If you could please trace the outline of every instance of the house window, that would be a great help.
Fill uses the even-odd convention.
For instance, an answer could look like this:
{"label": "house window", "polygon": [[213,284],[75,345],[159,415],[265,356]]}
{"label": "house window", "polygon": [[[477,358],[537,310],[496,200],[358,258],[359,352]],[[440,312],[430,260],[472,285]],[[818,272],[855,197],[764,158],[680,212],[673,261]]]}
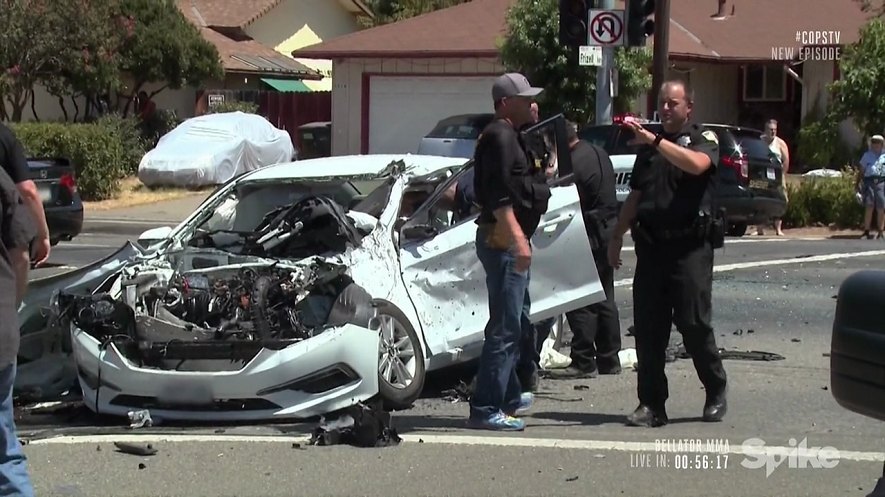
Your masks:
{"label": "house window", "polygon": [[782,67],[778,65],[748,65],[744,70],[743,97],[744,101],[784,101],[786,98],[786,76]]}

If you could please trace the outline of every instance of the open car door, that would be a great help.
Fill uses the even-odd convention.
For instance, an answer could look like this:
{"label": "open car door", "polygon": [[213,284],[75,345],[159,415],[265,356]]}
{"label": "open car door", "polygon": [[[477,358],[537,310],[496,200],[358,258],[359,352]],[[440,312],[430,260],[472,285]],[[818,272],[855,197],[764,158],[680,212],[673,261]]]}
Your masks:
{"label": "open car door", "polygon": [[[400,258],[404,283],[420,317],[427,344],[433,354],[449,353],[483,341],[484,330],[488,317],[488,302],[484,271],[475,253],[476,213],[463,219],[456,219],[444,194],[473,164],[466,167],[446,183],[405,223],[400,231]],[[577,189],[571,185],[553,188],[548,210],[533,238],[534,253],[531,268],[530,294],[532,301],[532,320],[537,321],[564,313],[605,299],[604,291],[598,277],[580,211]]]}
{"label": "open car door", "polygon": [[531,300],[531,319],[537,321],[560,315],[578,308],[605,300],[605,295],[597,270],[581,213],[578,192],[574,184],[552,187],[547,213],[543,216],[532,240],[533,252],[531,266],[530,294]]}

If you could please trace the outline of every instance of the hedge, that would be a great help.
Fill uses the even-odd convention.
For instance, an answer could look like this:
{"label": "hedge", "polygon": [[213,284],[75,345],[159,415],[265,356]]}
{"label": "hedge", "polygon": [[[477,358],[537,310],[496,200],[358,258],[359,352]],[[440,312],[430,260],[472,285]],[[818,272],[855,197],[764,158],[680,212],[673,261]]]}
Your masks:
{"label": "hedge", "polygon": [[856,171],[846,167],[840,177],[803,177],[799,185],[786,185],[789,200],[783,221],[786,227],[827,226],[834,226],[839,229],[853,229],[862,226],[864,209],[857,200],[855,187]]}
{"label": "hedge", "polygon": [[137,173],[139,163],[145,152],[145,145],[135,121],[114,116],[106,116],[92,123],[34,122],[10,124],[29,156],[60,157],[69,159],[75,167],[79,193],[84,200],[101,200],[112,198],[119,193],[121,178]]}

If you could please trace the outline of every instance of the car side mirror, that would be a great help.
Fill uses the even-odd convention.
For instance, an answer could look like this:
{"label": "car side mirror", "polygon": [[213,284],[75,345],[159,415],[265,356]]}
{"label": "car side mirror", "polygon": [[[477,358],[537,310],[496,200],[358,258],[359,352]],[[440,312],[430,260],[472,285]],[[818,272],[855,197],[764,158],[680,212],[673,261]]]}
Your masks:
{"label": "car side mirror", "polygon": [[435,227],[428,225],[415,225],[404,228],[402,232],[404,238],[408,240],[415,240],[431,238],[435,236],[439,233]]}
{"label": "car side mirror", "polygon": [[885,305],[885,271],[864,270],[853,274],[844,280],[839,290],[832,334],[830,361],[831,391],[838,404],[851,411],[885,422],[885,328],[882,321],[882,310]]}
{"label": "car side mirror", "polygon": [[172,234],[173,228],[168,226],[164,226],[162,227],[154,228],[144,231],[138,238],[136,242],[144,248],[147,248],[153,245],[169,238]]}

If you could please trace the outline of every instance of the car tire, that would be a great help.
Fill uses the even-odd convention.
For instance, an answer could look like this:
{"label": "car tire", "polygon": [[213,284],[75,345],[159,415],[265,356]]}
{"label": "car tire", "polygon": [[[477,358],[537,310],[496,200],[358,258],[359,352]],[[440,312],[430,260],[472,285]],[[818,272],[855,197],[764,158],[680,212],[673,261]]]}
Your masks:
{"label": "car tire", "polygon": [[[422,392],[426,374],[424,355],[419,336],[405,315],[394,304],[377,299],[374,303],[377,313],[373,329],[378,329],[383,336],[378,350],[379,358],[378,374],[379,394],[386,409],[406,409],[412,406]],[[401,378],[397,375],[396,367],[407,370],[412,379]],[[393,342],[384,336],[393,332]],[[404,360],[402,354],[408,354],[411,349],[411,356]],[[390,360],[399,361],[399,365],[391,365]],[[399,347],[394,344],[405,339]]]}
{"label": "car tire", "polygon": [[60,240],[59,238],[50,238],[50,245],[54,247],[55,246],[59,244]]}
{"label": "car tire", "polygon": [[739,237],[743,236],[746,232],[748,227],[747,223],[734,223],[729,225],[727,232],[728,236]]}

